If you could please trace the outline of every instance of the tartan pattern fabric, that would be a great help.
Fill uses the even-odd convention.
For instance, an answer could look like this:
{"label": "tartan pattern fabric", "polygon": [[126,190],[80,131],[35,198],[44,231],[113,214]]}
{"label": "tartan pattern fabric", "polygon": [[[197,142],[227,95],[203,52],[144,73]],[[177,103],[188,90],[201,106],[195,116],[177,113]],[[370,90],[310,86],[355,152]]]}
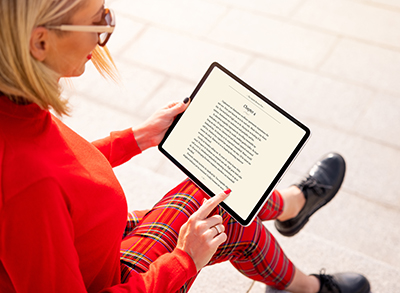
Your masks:
{"label": "tartan pattern fabric", "polygon": [[[283,289],[292,281],[294,274],[294,267],[291,261],[287,258],[274,238],[260,221],[276,219],[282,211],[283,202],[279,193],[275,191],[259,213],[259,217],[248,227],[243,227],[233,219],[222,208],[218,207],[211,213],[217,213],[222,216],[228,240],[220,246],[208,265],[226,261],[230,261],[236,269],[248,277],[279,289]],[[132,224],[137,224],[122,241],[121,250],[121,279],[124,283],[132,270],[139,273],[146,272],[152,262],[162,255],[171,251],[175,248],[180,228],[200,206],[204,199],[209,197],[188,179],[172,190],[139,221],[132,220]],[[187,281],[179,291],[180,293],[187,292],[194,281],[195,277]]]}
{"label": "tartan pattern fabric", "polygon": [[280,194],[277,190],[273,191],[273,192],[270,197],[261,209],[257,216],[261,221],[273,220],[277,218],[282,212],[283,206],[283,200]]}
{"label": "tartan pattern fabric", "polygon": [[129,213],[128,212],[128,217],[126,226],[123,234],[123,238],[124,238],[137,226],[141,219],[141,218],[138,217],[134,211]]}

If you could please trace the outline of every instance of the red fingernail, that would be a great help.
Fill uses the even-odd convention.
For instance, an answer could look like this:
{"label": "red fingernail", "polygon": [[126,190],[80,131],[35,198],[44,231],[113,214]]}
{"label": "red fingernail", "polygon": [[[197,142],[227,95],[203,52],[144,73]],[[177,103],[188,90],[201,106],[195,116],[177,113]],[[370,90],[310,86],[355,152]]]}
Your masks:
{"label": "red fingernail", "polygon": [[231,193],[231,189],[228,189],[223,192],[226,194],[230,194]]}

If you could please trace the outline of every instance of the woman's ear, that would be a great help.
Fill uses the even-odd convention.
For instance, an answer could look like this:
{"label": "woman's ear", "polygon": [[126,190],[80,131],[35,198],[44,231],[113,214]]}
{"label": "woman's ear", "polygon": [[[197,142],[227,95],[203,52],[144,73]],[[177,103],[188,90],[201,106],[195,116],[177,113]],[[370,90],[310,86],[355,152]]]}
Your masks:
{"label": "woman's ear", "polygon": [[48,31],[46,28],[42,27],[37,27],[32,30],[30,41],[30,52],[33,57],[39,61],[44,61],[47,56],[48,52],[48,46],[49,42],[48,38],[49,36]]}

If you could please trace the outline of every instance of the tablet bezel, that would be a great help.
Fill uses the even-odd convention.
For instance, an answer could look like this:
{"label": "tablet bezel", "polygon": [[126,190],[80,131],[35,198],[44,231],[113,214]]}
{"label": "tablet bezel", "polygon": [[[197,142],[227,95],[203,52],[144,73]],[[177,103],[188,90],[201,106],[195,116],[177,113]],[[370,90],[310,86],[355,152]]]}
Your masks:
{"label": "tablet bezel", "polygon": [[[195,97],[211,73],[216,68],[218,68],[237,82],[251,92],[261,100],[279,112],[299,127],[305,131],[303,138],[299,142],[294,150],[288,158],[283,166],[269,185],[263,195],[259,199],[246,219],[244,219],[240,216],[229,206],[222,202],[220,205],[236,220],[243,226],[247,226],[252,223],[252,222],[268,199],[274,189],[290,166],[302,149],[310,137],[311,136],[311,132],[309,128],[290,114],[278,106],[241,79],[228,70],[217,62],[213,62],[208,69],[190,96],[191,102]],[[163,139],[159,144],[158,149],[194,182],[202,190],[211,197],[216,195],[195,176],[163,148],[164,144],[184,113],[177,116],[172,124],[167,131]]]}

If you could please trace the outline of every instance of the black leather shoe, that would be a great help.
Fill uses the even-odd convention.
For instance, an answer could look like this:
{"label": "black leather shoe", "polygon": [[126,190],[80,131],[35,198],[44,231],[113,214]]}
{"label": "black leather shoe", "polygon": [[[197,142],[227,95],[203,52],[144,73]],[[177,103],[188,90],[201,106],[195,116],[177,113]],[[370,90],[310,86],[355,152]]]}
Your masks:
{"label": "black leather shoe", "polygon": [[285,221],[275,220],[275,226],[278,231],[285,236],[292,236],[299,232],[308,221],[311,215],[331,200],[337,193],[343,181],[346,167],[345,161],[341,155],[334,153],[330,153],[321,160],[316,163],[310,170],[308,176],[298,184],[295,184],[303,193],[306,199],[305,205],[296,217]]}
{"label": "black leather shoe", "polygon": [[330,275],[326,275],[322,273],[318,275],[312,274],[319,279],[321,284],[320,289],[317,293],[370,293],[370,285],[368,280],[363,275],[355,273],[341,273]]}

